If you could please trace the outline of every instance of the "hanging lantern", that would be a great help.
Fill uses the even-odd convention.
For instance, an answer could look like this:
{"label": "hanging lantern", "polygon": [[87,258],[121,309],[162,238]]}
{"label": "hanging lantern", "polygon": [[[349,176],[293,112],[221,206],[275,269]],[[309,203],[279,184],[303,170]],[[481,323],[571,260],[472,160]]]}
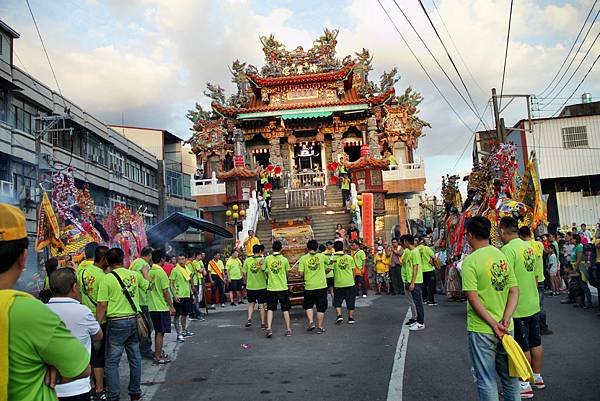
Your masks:
{"label": "hanging lantern", "polygon": [[237,219],[239,218],[239,214],[236,212],[235,211],[232,215],[233,219]]}
{"label": "hanging lantern", "polygon": [[297,139],[296,138],[294,134],[290,134],[288,137],[288,143],[293,145],[296,144]]}
{"label": "hanging lantern", "polygon": [[240,210],[239,213],[240,216],[243,217],[246,215],[246,214],[245,210]]}
{"label": "hanging lantern", "polygon": [[231,210],[227,210],[225,213],[227,217],[231,217],[232,216],[232,212]]}
{"label": "hanging lantern", "polygon": [[237,211],[239,209],[238,205],[233,205],[232,207],[233,211]]}

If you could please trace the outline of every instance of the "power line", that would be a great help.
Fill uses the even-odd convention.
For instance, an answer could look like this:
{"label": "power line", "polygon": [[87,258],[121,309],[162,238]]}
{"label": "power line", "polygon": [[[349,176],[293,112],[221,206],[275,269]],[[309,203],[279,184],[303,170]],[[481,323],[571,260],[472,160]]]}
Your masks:
{"label": "power line", "polygon": [[508,26],[506,39],[506,43],[504,59],[504,63],[502,77],[500,95],[499,104],[501,109],[503,90],[505,81],[505,77],[507,62],[507,57],[508,53],[510,36],[511,28],[512,17],[513,7],[513,0],[511,0],[509,14]]}
{"label": "power line", "polygon": [[[572,96],[578,91],[580,87],[588,76],[589,74],[592,70],[597,62],[600,58],[600,54],[598,54],[598,55],[586,73],[573,92],[571,96]],[[568,103],[567,99],[562,105],[560,108],[561,109]],[[555,116],[558,112],[557,110],[552,116]]]}
{"label": "power line", "polygon": [[554,82],[558,76],[565,64],[571,54],[585,27],[596,5],[598,0],[595,0],[587,15],[585,20],[582,25],[567,55],[553,78],[549,84],[539,94],[540,97],[547,91]]}
{"label": "power line", "polygon": [[444,29],[448,36],[451,42],[459,57],[470,76],[473,81],[482,93],[487,97],[487,92],[483,90],[465,61],[458,47],[453,39],[445,22],[436,4],[435,0],[431,0],[432,3],[444,28]]}
{"label": "power line", "polygon": [[64,105],[65,109],[67,108],[65,100],[62,94],[61,88],[59,84],[58,80],[53,67],[48,53],[45,45],[40,31],[34,15],[31,7],[28,0],[26,2],[28,8],[34,24],[40,41],[44,52],[52,73],[55,82],[60,95]]}
{"label": "power line", "polygon": [[[437,65],[456,91],[467,106],[476,117],[480,117],[478,113],[471,105],[466,99],[462,93],[457,87],[453,81],[446,72],[433,53],[416,29],[404,11],[399,5],[396,0],[393,0],[394,3],[409,24],[412,29],[420,40]],[[480,120],[486,128],[487,128],[487,124],[482,120]]]}
{"label": "power line", "polygon": [[597,19],[600,14],[600,10],[599,8],[585,35],[582,41],[579,45],[576,51],[570,61],[568,65],[558,80],[547,94],[547,96],[543,97],[539,97],[543,100],[550,98],[550,97],[555,90],[563,79],[575,60],[578,54],[586,40],[593,26]]}
{"label": "power line", "polygon": [[407,47],[412,55],[415,59],[430,81],[439,94],[444,100],[459,120],[469,131],[473,131],[462,118],[443,93],[437,85],[427,70],[421,62],[412,48],[393,20],[390,15],[381,2],[381,0],[377,0],[380,6],[392,24],[404,43]]}

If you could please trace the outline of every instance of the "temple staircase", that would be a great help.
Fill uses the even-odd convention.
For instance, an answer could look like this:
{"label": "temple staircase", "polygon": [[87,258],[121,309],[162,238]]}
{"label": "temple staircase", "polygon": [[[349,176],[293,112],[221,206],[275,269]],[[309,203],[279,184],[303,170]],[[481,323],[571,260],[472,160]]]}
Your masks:
{"label": "temple staircase", "polygon": [[[327,241],[334,241],[336,224],[340,223],[346,228],[351,218],[350,212],[343,207],[342,194],[338,187],[330,185],[325,188],[304,188],[290,191],[286,194],[285,189],[274,190],[271,196],[272,218],[279,223],[312,216],[312,227],[315,239],[321,244]],[[256,234],[266,249],[270,251],[272,224],[265,220],[259,220],[257,227]]]}

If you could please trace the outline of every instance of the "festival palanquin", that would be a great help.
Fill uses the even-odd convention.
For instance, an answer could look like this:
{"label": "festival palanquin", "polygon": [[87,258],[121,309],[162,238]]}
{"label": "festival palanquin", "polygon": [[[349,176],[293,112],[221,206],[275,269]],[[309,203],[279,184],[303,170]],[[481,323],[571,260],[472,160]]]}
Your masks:
{"label": "festival palanquin", "polygon": [[405,199],[424,189],[425,177],[423,163],[415,160],[413,153],[427,123],[418,117],[418,106],[422,100],[421,95],[408,87],[399,97],[393,87],[399,80],[397,68],[383,73],[378,83],[371,81],[368,74],[372,71],[372,57],[366,49],[340,59],[336,53],[338,31],[326,29],[309,50],[298,47],[290,51],[272,35],[260,37],[265,60],[261,69],[236,59],[229,68],[238,91],[227,98],[221,86],[209,83],[204,94],[211,98],[211,111],[205,111],[199,105],[187,115],[194,123],[192,137],[189,142],[207,179],[214,175],[226,183],[226,197],[215,201],[216,197],[198,195],[197,202],[206,209],[205,215],[210,219],[222,212],[217,208],[235,203],[244,208],[258,181],[260,195],[269,195],[283,189],[291,200],[295,190],[305,191],[302,196],[309,197],[310,191],[338,184],[342,173],[348,172],[359,194],[365,192],[373,193],[373,207],[383,238],[395,226],[400,225],[401,231],[406,232]]}
{"label": "festival palanquin", "polygon": [[146,230],[142,217],[123,205],[117,205],[110,211],[103,224],[96,220],[94,212],[94,202],[87,188],[78,189],[75,185],[72,168],[64,172],[53,173],[51,180],[51,199],[45,191],[41,203],[37,226],[37,239],[35,247],[37,252],[41,252],[44,248],[49,247],[51,256],[57,258],[62,265],[66,264],[69,260],[76,264],[85,258],[84,249],[86,244],[93,242],[108,246],[121,248],[125,254],[125,265],[128,266],[130,262],[138,256],[142,248],[147,245]]}

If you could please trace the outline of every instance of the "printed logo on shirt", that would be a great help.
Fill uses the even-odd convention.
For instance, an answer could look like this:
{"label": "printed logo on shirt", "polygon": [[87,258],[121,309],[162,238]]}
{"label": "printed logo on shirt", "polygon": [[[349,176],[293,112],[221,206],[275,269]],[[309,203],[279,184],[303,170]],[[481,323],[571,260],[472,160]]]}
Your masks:
{"label": "printed logo on shirt", "polygon": [[122,277],[123,282],[129,293],[130,293],[132,297],[135,296],[136,291],[134,291],[136,286],[136,279],[135,275],[126,276],[124,280]]}
{"label": "printed logo on shirt", "polygon": [[275,274],[279,274],[283,267],[283,261],[278,258],[267,267]]}
{"label": "printed logo on shirt", "polygon": [[318,270],[320,266],[320,262],[319,257],[315,256],[311,256],[307,258],[307,264],[308,268],[312,271],[314,271]]}
{"label": "printed logo on shirt", "polygon": [[524,260],[525,269],[529,272],[533,272],[535,267],[535,254],[533,249],[532,247],[522,250],[522,256]]}
{"label": "printed logo on shirt", "polygon": [[343,258],[345,259],[339,259],[337,263],[338,267],[342,270],[346,270],[351,268],[350,263],[347,258]]}
{"label": "printed logo on shirt", "polygon": [[253,273],[258,273],[261,269],[264,263],[264,258],[258,258],[253,266],[250,267],[250,271]]}
{"label": "printed logo on shirt", "polygon": [[490,269],[491,279],[491,283],[495,290],[499,291],[503,291],[507,284],[509,278],[508,265],[505,260],[500,260],[502,261],[497,261],[493,263]]}

